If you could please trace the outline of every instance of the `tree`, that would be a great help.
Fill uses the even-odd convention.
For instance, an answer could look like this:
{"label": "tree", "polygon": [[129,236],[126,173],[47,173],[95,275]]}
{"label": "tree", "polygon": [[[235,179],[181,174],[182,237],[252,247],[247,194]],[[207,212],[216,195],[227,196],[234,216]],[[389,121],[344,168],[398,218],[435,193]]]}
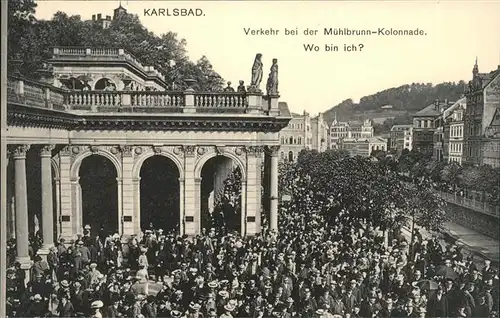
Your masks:
{"label": "tree", "polygon": [[458,186],[460,182],[460,176],[462,172],[462,167],[458,164],[456,162],[452,162],[444,167],[441,172],[441,179],[448,184]]}
{"label": "tree", "polygon": [[36,76],[36,72],[52,55],[52,47],[59,46],[94,47],[106,47],[123,48],[140,60],[143,65],[153,66],[165,75],[166,82],[178,89],[182,89],[186,87],[185,79],[196,79],[195,89],[203,91],[222,89],[223,78],[213,68],[207,58],[203,57],[195,63],[189,60],[186,49],[186,40],[180,39],[175,32],[169,31],[158,36],[147,30],[140,21],[138,16],[133,14],[122,14],[112,21],[109,28],[103,28],[98,21],[82,21],[81,16],[69,16],[63,12],[57,12],[50,21],[37,21],[34,17],[36,3],[32,0],[12,1],[13,7],[9,1],[9,60],[23,60],[20,70],[22,74],[31,77]]}
{"label": "tree", "polygon": [[[288,202],[282,202],[282,206],[289,210],[301,211],[307,213],[320,213],[332,221],[342,213],[343,217],[349,217],[367,222],[383,229],[401,225],[411,215],[418,224],[430,228],[434,228],[442,222],[442,210],[438,211],[437,215],[433,215],[434,209],[440,209],[444,203],[438,196],[434,196],[432,191],[425,188],[421,190],[417,187],[402,180],[396,172],[381,164],[382,160],[373,161],[369,158],[355,157],[351,158],[339,152],[331,151],[320,153],[313,151],[304,151],[299,154],[297,162],[293,164],[281,166],[280,175],[280,191],[287,193],[292,199]],[[410,205],[408,197],[414,197],[414,202]]]}

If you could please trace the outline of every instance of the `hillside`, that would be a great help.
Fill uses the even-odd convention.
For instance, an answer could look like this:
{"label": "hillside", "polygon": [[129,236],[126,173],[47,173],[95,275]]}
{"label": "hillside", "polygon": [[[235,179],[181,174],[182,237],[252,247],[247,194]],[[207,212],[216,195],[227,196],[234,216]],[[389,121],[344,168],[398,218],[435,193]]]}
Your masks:
{"label": "hillside", "polygon": [[[364,118],[385,118],[404,117],[409,118],[411,114],[423,108],[434,101],[438,98],[441,100],[447,99],[453,101],[458,100],[464,92],[465,82],[460,80],[458,83],[452,82],[442,83],[434,86],[430,83],[425,84],[421,83],[413,83],[410,85],[404,85],[396,88],[392,88],[367,96],[362,97],[359,103],[354,103],[352,99],[348,99],[333,107],[323,114],[329,125],[333,120],[336,112],[337,120],[352,120]],[[390,104],[392,108],[385,106]]]}

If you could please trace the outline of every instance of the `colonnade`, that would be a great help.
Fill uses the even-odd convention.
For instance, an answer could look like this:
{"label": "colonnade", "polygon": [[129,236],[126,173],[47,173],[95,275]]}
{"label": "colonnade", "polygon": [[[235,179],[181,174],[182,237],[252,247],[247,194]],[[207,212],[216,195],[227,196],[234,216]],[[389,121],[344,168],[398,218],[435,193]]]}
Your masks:
{"label": "colonnade", "polygon": [[[126,236],[136,234],[140,231],[140,205],[138,201],[140,190],[138,172],[144,160],[153,155],[164,155],[173,159],[180,170],[180,233],[192,236],[200,234],[201,194],[200,180],[202,167],[211,158],[218,155],[223,155],[235,161],[242,170],[242,200],[241,235],[253,235],[261,231],[261,213],[262,209],[261,192],[261,175],[262,159],[265,159],[267,175],[264,186],[266,193],[264,208],[269,214],[269,229],[278,231],[278,159],[279,146],[252,146],[230,147],[200,146],[66,146],[54,154],[54,145],[33,145],[39,156],[41,167],[41,227],[43,238],[43,246],[39,253],[44,255],[53,244],[54,214],[59,213],[58,218],[62,225],[57,227],[58,235],[72,239],[82,232],[81,195],[77,190],[79,166],[82,160],[91,153],[111,158],[118,171],[117,185],[118,185],[119,222],[131,222],[130,226],[123,226],[120,234]],[[26,155],[31,145],[9,145],[10,160],[13,160],[15,192],[14,196],[15,224],[17,259],[25,269],[30,267],[29,245],[28,202],[26,166]],[[54,211],[52,173],[53,168],[57,169],[56,200],[61,205]],[[58,163],[51,162],[54,158],[58,158]]]}

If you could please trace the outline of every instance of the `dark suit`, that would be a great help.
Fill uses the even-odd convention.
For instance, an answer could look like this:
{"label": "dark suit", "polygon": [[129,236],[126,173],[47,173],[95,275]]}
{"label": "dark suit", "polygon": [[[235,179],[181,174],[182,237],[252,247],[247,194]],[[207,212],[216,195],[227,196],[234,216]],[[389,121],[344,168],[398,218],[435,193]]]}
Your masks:
{"label": "dark suit", "polygon": [[69,301],[68,300],[64,306],[62,303],[59,303],[58,307],[57,308],[57,312],[59,313],[59,317],[72,317],[74,313],[74,308],[71,302]]}
{"label": "dark suit", "polygon": [[430,298],[427,305],[427,312],[429,317],[447,317],[449,316],[448,311],[448,301],[447,296],[443,294],[440,299],[438,299],[436,294],[435,294],[430,297]]}

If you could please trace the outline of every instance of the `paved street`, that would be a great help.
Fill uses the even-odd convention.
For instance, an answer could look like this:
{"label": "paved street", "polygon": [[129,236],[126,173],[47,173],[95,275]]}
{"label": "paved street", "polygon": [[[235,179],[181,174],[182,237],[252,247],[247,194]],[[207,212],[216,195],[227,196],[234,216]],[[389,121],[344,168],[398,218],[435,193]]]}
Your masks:
{"label": "paved street", "polygon": [[499,241],[457,224],[452,222],[447,222],[444,226],[444,236],[454,240],[464,245],[465,249],[469,252],[474,252],[478,257],[490,259],[497,268],[498,266],[500,255],[500,246]]}

